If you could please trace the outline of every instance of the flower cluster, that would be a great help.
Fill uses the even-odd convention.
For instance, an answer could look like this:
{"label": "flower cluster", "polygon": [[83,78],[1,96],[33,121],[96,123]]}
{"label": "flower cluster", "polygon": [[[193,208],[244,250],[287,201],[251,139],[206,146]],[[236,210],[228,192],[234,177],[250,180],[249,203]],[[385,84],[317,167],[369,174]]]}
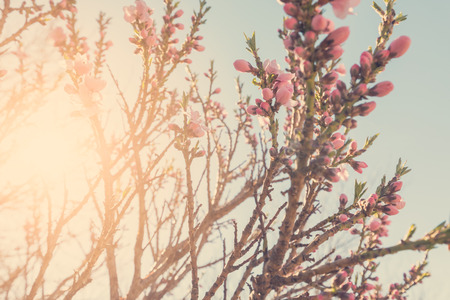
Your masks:
{"label": "flower cluster", "polygon": [[179,62],[191,63],[190,59],[186,57],[193,49],[197,51],[203,51],[204,47],[198,43],[203,37],[196,34],[198,30],[198,26],[202,23],[201,16],[196,15],[192,16],[191,20],[193,24],[190,34],[186,37],[186,41],[179,49],[175,45],[179,43],[179,39],[174,37],[177,30],[184,30],[184,24],[174,22],[183,15],[183,9],[175,10],[176,5],[172,5],[171,1],[166,2],[168,4],[166,13],[163,17],[163,26],[158,34],[152,15],[154,11],[147,6],[143,0],[136,0],[134,5],[123,7],[125,21],[131,24],[135,31],[134,37],[130,38],[130,42],[137,46],[135,53],[142,53],[147,60],[151,54],[162,55],[165,60],[169,60],[175,64]]}

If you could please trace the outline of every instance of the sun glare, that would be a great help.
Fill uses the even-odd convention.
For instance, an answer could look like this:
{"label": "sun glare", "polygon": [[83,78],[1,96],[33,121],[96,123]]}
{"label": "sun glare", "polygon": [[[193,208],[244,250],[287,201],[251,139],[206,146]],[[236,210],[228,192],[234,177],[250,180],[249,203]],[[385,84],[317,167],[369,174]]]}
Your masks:
{"label": "sun glare", "polygon": [[16,133],[14,137],[14,151],[11,155],[10,163],[11,175],[9,179],[14,180],[25,179],[38,176],[50,184],[56,183],[68,174],[72,175],[73,171],[79,167],[86,158],[82,152],[83,126],[79,125],[75,117],[64,121],[53,112],[44,112],[38,114],[37,118],[31,121],[31,125]]}

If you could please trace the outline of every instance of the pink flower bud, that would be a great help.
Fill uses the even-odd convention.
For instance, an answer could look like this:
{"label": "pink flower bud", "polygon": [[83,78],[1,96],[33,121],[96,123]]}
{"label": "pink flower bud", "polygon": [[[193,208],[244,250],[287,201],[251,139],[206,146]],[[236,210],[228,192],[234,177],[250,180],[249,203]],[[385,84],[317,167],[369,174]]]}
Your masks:
{"label": "pink flower bud", "polygon": [[262,109],[267,113],[269,113],[271,111],[270,104],[266,102],[262,102],[260,105],[261,109]]}
{"label": "pink flower bud", "polygon": [[284,5],[284,9],[285,13],[291,16],[296,16],[298,12],[298,8],[292,3],[288,3]]}
{"label": "pink flower bud", "polygon": [[341,194],[339,198],[340,208],[344,208],[348,201],[348,199],[346,195],[345,194]]}
{"label": "pink flower bud", "polygon": [[269,88],[264,88],[262,91],[262,95],[264,100],[268,101],[272,99],[274,95],[272,90]]}
{"label": "pink flower bud", "polygon": [[376,105],[376,102],[372,101],[373,102],[368,102],[363,104],[359,106],[360,108],[360,116],[366,116],[375,109]]}
{"label": "pink flower bud", "polygon": [[350,161],[350,164],[355,171],[361,174],[363,170],[361,169],[366,168],[368,167],[366,163],[364,162],[354,161]]}
{"label": "pink flower bud", "polygon": [[330,141],[332,142],[334,149],[339,149],[344,145],[345,141],[345,136],[339,133],[335,133],[331,136]]}
{"label": "pink flower bud", "polygon": [[236,70],[240,72],[250,72],[252,68],[251,64],[245,60],[241,59],[237,59],[233,64]]}
{"label": "pink flower bud", "polygon": [[324,121],[325,125],[328,125],[334,120],[330,117],[328,116],[324,118]]}
{"label": "pink flower bud", "polygon": [[360,63],[362,68],[365,65],[369,67],[372,63],[373,62],[373,58],[371,53],[367,51],[365,51],[361,54],[360,59]]}
{"label": "pink flower bud", "polygon": [[218,94],[222,91],[221,90],[220,88],[216,88],[213,92],[213,94]]}
{"label": "pink flower bud", "polygon": [[348,216],[344,214],[341,214],[339,217],[340,222],[342,222],[342,223],[347,221],[348,220]]}
{"label": "pink flower bud", "polygon": [[390,52],[391,51],[385,50],[381,50],[376,53],[374,59],[378,62],[383,63],[389,58]]}
{"label": "pink flower bud", "polygon": [[353,129],[357,127],[357,121],[353,119],[347,119],[343,121],[343,126],[345,126],[347,128]]}
{"label": "pink flower bud", "polygon": [[394,204],[397,209],[400,210],[404,208],[406,204],[406,202],[402,200]]}
{"label": "pink flower bud", "polygon": [[372,54],[367,51],[366,51],[361,54],[360,58],[361,72],[363,76],[367,76],[371,70],[371,67],[373,60]]}
{"label": "pink flower bud", "polygon": [[387,214],[388,215],[395,215],[399,213],[398,209],[394,206],[392,205],[388,205],[383,207],[383,212]]}
{"label": "pink flower bud", "polygon": [[333,47],[326,51],[326,55],[331,59],[335,60],[342,56],[343,52],[344,52],[343,48],[339,45],[337,45]]}
{"label": "pink flower bud", "polygon": [[311,26],[314,31],[318,32],[325,31],[325,30],[327,27],[329,22],[326,18],[319,14],[314,16],[311,22]]}
{"label": "pink flower bud", "polygon": [[178,18],[182,16],[184,12],[182,11],[184,10],[179,9],[181,10],[176,11],[176,13],[174,15],[175,18]]}
{"label": "pink flower bud", "polygon": [[400,191],[402,187],[402,181],[397,181],[395,182],[390,185],[390,189],[392,193],[394,193]]}
{"label": "pink flower bud", "polygon": [[381,97],[385,96],[390,93],[393,89],[394,87],[392,83],[388,81],[384,81],[379,83],[370,89],[368,95],[370,96],[374,96]]}
{"label": "pink flower bud", "polygon": [[249,105],[251,106],[248,106],[246,110],[247,112],[248,113],[252,115],[256,115],[257,114],[256,109],[257,111],[258,107],[254,105]]}
{"label": "pink flower bud", "polygon": [[304,34],[304,38],[305,44],[313,44],[317,37],[316,33],[312,31],[308,31]]}
{"label": "pink flower bud", "polygon": [[345,40],[346,41],[350,33],[349,27],[348,26],[344,26],[337,29],[328,34],[328,36],[323,40],[321,44],[325,47],[329,47],[342,44]]}
{"label": "pink flower bud", "polygon": [[324,76],[321,79],[321,83],[324,84],[328,85],[336,83],[339,77],[338,73],[334,71],[333,71],[329,73],[328,73]]}
{"label": "pink flower bud", "polygon": [[335,91],[334,89],[332,93],[331,91],[330,99],[331,97],[331,102],[335,105],[340,103],[341,99],[341,95],[340,91],[336,89]]}
{"label": "pink flower bud", "polygon": [[195,46],[194,44],[194,49],[200,52],[204,51],[205,49],[205,47],[197,44]]}
{"label": "pink flower bud", "polygon": [[358,77],[360,73],[360,69],[359,65],[355,64],[351,67],[350,72],[351,76],[353,80],[356,80]]}
{"label": "pink flower bud", "polygon": [[289,18],[287,19],[286,19],[285,23],[285,27],[290,30],[296,29],[295,28],[295,27],[298,23],[297,19],[293,18]]}
{"label": "pink flower bud", "polygon": [[400,37],[394,40],[390,45],[388,49],[390,53],[390,57],[392,58],[396,58],[402,56],[408,49],[411,43],[411,39],[407,36],[400,36]]}
{"label": "pink flower bud", "polygon": [[358,96],[362,96],[366,95],[368,90],[367,89],[367,85],[363,83],[361,84],[359,84],[354,91],[354,94]]}
{"label": "pink flower bud", "polygon": [[306,53],[306,50],[302,47],[296,47],[294,50],[294,51],[299,57],[303,58]]}
{"label": "pink flower bud", "polygon": [[341,179],[340,178],[338,174],[339,170],[336,168],[330,168],[328,169],[327,169],[324,175],[326,179],[332,182],[337,182]]}

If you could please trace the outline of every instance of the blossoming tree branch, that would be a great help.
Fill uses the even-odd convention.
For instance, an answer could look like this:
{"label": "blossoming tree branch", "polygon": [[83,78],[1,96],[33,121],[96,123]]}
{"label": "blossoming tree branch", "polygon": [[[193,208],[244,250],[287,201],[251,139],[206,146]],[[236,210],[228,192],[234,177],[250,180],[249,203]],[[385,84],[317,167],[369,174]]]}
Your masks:
{"label": "blossoming tree branch", "polygon": [[[85,154],[93,158],[83,163],[84,184],[62,181],[63,195],[54,193],[49,186],[32,182],[27,185],[5,186],[0,194],[0,214],[16,218],[17,234],[3,238],[1,249],[0,294],[4,299],[81,299],[100,290],[102,299],[350,299],[406,299],[409,290],[429,275],[425,270],[426,260],[404,271],[403,280],[383,287],[377,271],[382,257],[410,250],[427,252],[438,245],[450,244],[450,226],[444,222],[422,237],[414,237],[414,224],[398,244],[384,245],[391,221],[406,205],[401,195],[402,177],[411,170],[400,160],[391,176],[382,178],[377,186],[365,182],[345,183],[345,193],[336,196],[331,193],[336,183],[346,181],[352,172],[367,174],[368,168],[364,156],[378,136],[369,137],[362,146],[351,138],[351,133],[395,87],[391,81],[378,81],[378,75],[408,51],[412,40],[406,36],[391,38],[395,27],[407,18],[394,10],[395,0],[384,0],[383,6],[374,2],[372,6],[381,18],[378,37],[350,68],[348,81],[342,77],[347,71],[341,60],[344,44],[352,31],[346,26],[335,28],[331,15],[346,20],[360,0],[282,0],[280,8],[285,14],[279,35],[285,49],[283,62],[260,56],[255,33],[246,36],[248,58],[234,60],[234,68],[243,75],[237,82],[238,97],[232,114],[225,110],[214,64],[201,76],[195,73],[196,63],[191,53],[204,51],[201,32],[210,8],[205,0],[201,0],[187,23],[182,22],[182,1],[163,0],[163,11],[155,11],[152,5],[142,0],[123,7],[124,23],[129,28],[131,44],[141,63],[140,74],[134,78],[135,95],[124,92],[121,75],[108,64],[108,51],[124,41],[111,41],[108,35],[110,20],[103,12],[98,15],[98,39],[89,40],[80,29],[76,0],[43,3],[33,0],[18,6],[4,0],[0,22],[0,32],[12,26],[0,41],[0,56],[14,56],[18,65],[1,67],[1,168],[5,166],[10,155],[8,138],[15,135],[54,92],[63,91],[63,99],[73,106],[72,116],[84,129]],[[50,61],[33,64],[28,57],[24,32],[34,28],[47,29],[54,49],[65,63],[63,72],[51,79],[45,71]],[[261,95],[245,96],[243,80],[258,87]],[[353,241],[339,248],[332,242],[335,236]],[[181,72],[185,72],[186,87],[175,86]]]}

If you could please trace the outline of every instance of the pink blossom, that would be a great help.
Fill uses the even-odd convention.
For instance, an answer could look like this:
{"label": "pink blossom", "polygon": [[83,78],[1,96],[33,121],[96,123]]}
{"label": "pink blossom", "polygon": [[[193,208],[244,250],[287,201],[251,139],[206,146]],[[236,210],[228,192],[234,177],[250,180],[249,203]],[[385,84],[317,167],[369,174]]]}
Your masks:
{"label": "pink blossom", "polygon": [[264,69],[267,73],[272,74],[279,74],[280,72],[280,67],[277,63],[276,60],[272,60],[266,59],[263,64]]}
{"label": "pink blossom", "polygon": [[7,70],[1,69],[0,72],[0,78],[6,75],[7,74]]}
{"label": "pink blossom", "polygon": [[278,87],[284,86],[285,85],[291,82],[289,81],[292,80],[295,76],[295,74],[291,73],[279,73],[276,79],[277,84],[275,85]]}
{"label": "pink blossom", "polygon": [[381,97],[385,96],[390,93],[393,89],[394,87],[392,83],[388,81],[384,81],[379,83],[370,89],[369,90],[369,96],[374,96]]}
{"label": "pink blossom", "polygon": [[70,84],[66,84],[64,87],[64,91],[69,94],[75,94],[77,93],[77,89],[72,85]]}
{"label": "pink blossom", "polygon": [[335,69],[336,71],[337,72],[342,75],[345,75],[346,73],[345,65],[342,63]]}
{"label": "pink blossom", "polygon": [[213,94],[218,94],[222,91],[221,90],[220,88],[216,88],[213,92]]}
{"label": "pink blossom", "polygon": [[186,112],[190,120],[189,121],[188,128],[192,137],[200,137],[204,135],[206,130],[207,130],[206,126],[203,125],[203,121],[200,116],[200,114],[198,111],[194,111],[191,107],[190,109],[190,113]]}
{"label": "pink blossom", "polygon": [[57,27],[53,30],[52,30],[49,36],[54,42],[55,47],[64,43],[66,39],[66,36],[62,28],[61,27]]}
{"label": "pink blossom", "polygon": [[188,126],[188,128],[191,133],[193,137],[202,137],[205,133],[205,132],[201,126],[200,125],[200,124],[194,122],[190,122]]}
{"label": "pink blossom", "polygon": [[388,49],[390,53],[390,57],[392,58],[396,58],[402,56],[408,49],[411,43],[411,39],[407,36],[400,36],[400,37],[394,40],[390,45]]}
{"label": "pink blossom", "polygon": [[136,13],[137,17],[140,21],[144,23],[147,22],[151,15],[152,11],[146,4],[143,0],[137,0],[135,1],[136,7]]}
{"label": "pink blossom", "polygon": [[343,19],[349,14],[353,14],[353,7],[356,7],[360,2],[360,0],[331,0],[330,2],[333,8],[333,11],[337,18]]}
{"label": "pink blossom", "polygon": [[124,14],[124,18],[126,22],[133,23],[137,21],[135,20],[138,20],[143,23],[147,23],[147,22],[151,21],[150,16],[152,14],[152,10],[148,7],[147,6],[143,0],[136,0],[135,2],[136,6],[132,5],[123,7]]}
{"label": "pink blossom", "polygon": [[339,45],[346,41],[350,33],[349,27],[348,26],[344,26],[337,29],[328,34],[326,38],[322,41],[321,45],[328,47]]}
{"label": "pink blossom", "polygon": [[77,55],[73,63],[73,67],[76,73],[81,76],[86,74],[90,71],[92,67],[92,63],[89,62],[84,58],[80,55]]}
{"label": "pink blossom", "polygon": [[269,88],[264,88],[262,91],[262,95],[264,100],[268,101],[272,99],[274,95],[272,90]]}
{"label": "pink blossom", "polygon": [[135,22],[136,18],[136,10],[135,6],[131,5],[132,6],[127,6],[123,7],[124,14],[124,18],[126,22],[131,23]]}
{"label": "pink blossom", "polygon": [[337,168],[338,170],[337,176],[338,175],[340,180],[345,181],[347,181],[349,176],[349,174],[347,170],[344,166],[341,165]]}
{"label": "pink blossom", "polygon": [[103,80],[99,78],[96,78],[92,76],[86,75],[85,78],[85,84],[88,89],[93,92],[98,92],[105,88],[106,84],[107,83]]}
{"label": "pink blossom", "polygon": [[279,88],[277,92],[276,93],[276,102],[280,103],[282,105],[288,105],[289,100],[291,99],[293,94],[293,90],[287,86],[282,86],[284,87]]}
{"label": "pink blossom", "polygon": [[252,69],[252,67],[250,63],[245,60],[241,59],[237,59],[233,64],[236,70],[240,72],[250,72]]}

